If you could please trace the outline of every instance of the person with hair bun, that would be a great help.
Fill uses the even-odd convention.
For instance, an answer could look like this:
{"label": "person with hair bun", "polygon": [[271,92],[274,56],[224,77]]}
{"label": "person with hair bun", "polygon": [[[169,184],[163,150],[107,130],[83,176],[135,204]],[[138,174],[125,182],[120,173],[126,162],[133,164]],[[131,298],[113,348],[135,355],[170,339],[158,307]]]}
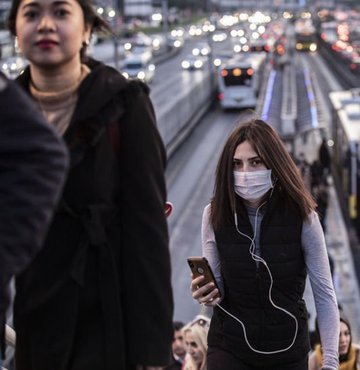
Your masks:
{"label": "person with hair bun", "polygon": [[70,169],[60,203],[49,229],[43,249],[31,265],[16,280],[17,295],[14,307],[14,323],[17,335],[16,354],[16,370],[114,370],[157,369],[169,363],[171,354],[173,302],[171,284],[167,221],[165,216],[166,188],[164,173],[166,161],[166,152],[156,125],[155,115],[147,86],[139,81],[127,81],[118,71],[86,56],[86,49],[93,31],[109,27],[98,16],[91,0],[13,0],[8,21],[11,32],[16,36],[19,49],[29,61],[29,65],[17,79],[17,83],[29,94],[47,120],[64,139],[70,152]]}
{"label": "person with hair bun", "polygon": [[315,301],[324,353],[324,368],[334,370],[338,369],[338,312],[336,298],[331,276],[324,235],[316,210],[316,205],[303,180],[298,169],[276,131],[263,120],[253,119],[237,126],[226,141],[217,166],[214,191],[211,201],[204,209],[202,224],[202,236],[203,256],[207,258],[219,288],[212,282],[202,285],[203,276],[192,279],[191,286],[192,296],[200,303],[214,308],[208,336],[207,370],[308,370],[308,354],[310,350],[307,307],[303,298],[307,274],[309,276]]}

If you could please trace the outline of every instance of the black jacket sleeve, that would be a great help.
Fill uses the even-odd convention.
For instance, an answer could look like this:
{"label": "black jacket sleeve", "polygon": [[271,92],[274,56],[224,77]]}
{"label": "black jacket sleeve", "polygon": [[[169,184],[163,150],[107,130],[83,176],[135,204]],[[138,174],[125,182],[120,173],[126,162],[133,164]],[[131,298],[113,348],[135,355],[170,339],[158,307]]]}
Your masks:
{"label": "black jacket sleeve", "polygon": [[127,345],[127,354],[131,364],[137,364],[159,366],[168,364],[170,356],[173,333],[172,325],[173,305],[169,245],[167,223],[164,212],[164,206],[166,199],[166,189],[164,173],[166,160],[165,149],[155,123],[154,110],[146,92],[140,92],[125,109],[126,113],[122,118],[120,126],[120,163],[122,218],[123,229],[122,244],[124,264],[124,276],[126,280],[124,296]]}
{"label": "black jacket sleeve", "polygon": [[68,163],[67,151],[62,141],[47,123],[27,96],[12,81],[8,81],[0,74],[0,335],[3,334],[3,324],[5,320],[5,312],[7,304],[7,286],[12,276],[20,273],[28,266],[40,248],[63,184]]}

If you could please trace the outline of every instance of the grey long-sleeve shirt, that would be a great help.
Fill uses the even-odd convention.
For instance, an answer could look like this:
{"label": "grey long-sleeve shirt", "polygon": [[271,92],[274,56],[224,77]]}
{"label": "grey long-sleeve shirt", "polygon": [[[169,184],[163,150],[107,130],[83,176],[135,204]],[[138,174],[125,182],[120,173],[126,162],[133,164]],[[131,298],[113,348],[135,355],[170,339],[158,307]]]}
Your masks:
{"label": "grey long-sleeve shirt", "polygon": [[[324,357],[323,367],[329,369],[337,370],[339,365],[338,358],[339,324],[339,315],[336,297],[331,276],[328,257],[324,235],[318,216],[316,212],[312,212],[303,224],[301,239],[305,262],[314,297],[321,340]],[[214,231],[210,222],[210,205],[207,205],[204,210],[202,222],[202,253],[208,260],[220,289],[223,297],[224,293],[224,286],[221,274],[221,269],[219,255],[215,239]],[[255,246],[256,244],[255,253],[260,255],[259,240],[260,242],[260,227],[263,215],[260,211],[257,216]],[[249,219],[253,227],[255,226],[255,220],[256,210],[248,208]]]}

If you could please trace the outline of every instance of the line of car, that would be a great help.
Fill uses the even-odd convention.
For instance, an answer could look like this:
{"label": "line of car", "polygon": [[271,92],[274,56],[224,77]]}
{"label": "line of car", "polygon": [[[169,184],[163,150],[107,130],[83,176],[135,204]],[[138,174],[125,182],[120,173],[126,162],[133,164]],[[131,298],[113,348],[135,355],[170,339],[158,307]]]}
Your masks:
{"label": "line of car", "polygon": [[185,70],[198,70],[203,68],[206,63],[207,63],[209,58],[208,58],[212,51],[211,48],[207,42],[198,42],[192,50],[191,54],[189,54],[183,59],[181,63],[181,67]]}

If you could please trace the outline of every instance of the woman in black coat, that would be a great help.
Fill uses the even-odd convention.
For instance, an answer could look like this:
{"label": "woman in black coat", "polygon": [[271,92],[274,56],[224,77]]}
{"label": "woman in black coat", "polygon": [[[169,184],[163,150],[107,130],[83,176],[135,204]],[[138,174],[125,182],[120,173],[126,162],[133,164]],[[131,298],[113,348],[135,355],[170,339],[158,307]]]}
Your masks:
{"label": "woman in black coat", "polygon": [[45,115],[63,136],[70,150],[71,160],[69,174],[61,202],[47,236],[44,249],[27,271],[17,281],[17,297],[14,310],[14,318],[17,335],[16,361],[18,370],[115,370],[166,365],[170,357],[172,334],[172,317],[173,305],[170,281],[170,264],[167,227],[164,211],[166,193],[164,177],[165,151],[155,123],[155,117],[146,86],[136,82],[129,82],[113,69],[95,61],[81,62],[82,46],[87,44],[93,28],[101,25],[88,0],[69,0],[62,2],[51,0],[14,0],[9,19],[12,32],[17,35],[20,48],[30,62],[30,66],[17,80],[34,98]]}

